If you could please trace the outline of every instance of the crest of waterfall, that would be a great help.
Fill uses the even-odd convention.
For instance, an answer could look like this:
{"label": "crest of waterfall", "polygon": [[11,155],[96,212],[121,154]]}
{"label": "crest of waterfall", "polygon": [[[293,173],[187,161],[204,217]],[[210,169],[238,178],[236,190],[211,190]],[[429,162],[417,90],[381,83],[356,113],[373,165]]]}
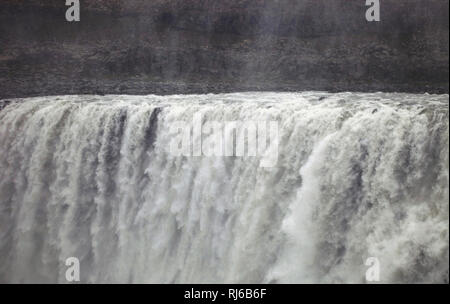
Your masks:
{"label": "crest of waterfall", "polygon": [[[63,96],[17,99],[0,103],[0,282],[65,282],[65,259],[76,256],[81,262],[81,282],[180,283],[365,283],[366,259],[375,256],[380,262],[381,282],[449,282],[449,95],[424,95],[380,93],[338,93],[306,92],[301,93],[245,93],[210,95],[146,96]],[[176,121],[189,121],[200,111],[205,121],[279,121],[278,162],[274,168],[261,167],[259,157],[176,157],[167,152],[171,140],[170,125]]]}

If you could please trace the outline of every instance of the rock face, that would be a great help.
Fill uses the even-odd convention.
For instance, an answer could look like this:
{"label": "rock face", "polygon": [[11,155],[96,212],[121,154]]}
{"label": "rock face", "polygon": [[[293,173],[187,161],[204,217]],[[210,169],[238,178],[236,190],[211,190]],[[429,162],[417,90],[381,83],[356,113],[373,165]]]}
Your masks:
{"label": "rock face", "polygon": [[448,93],[449,69],[449,29],[448,0],[381,0],[381,22],[367,22],[365,0],[176,0],[81,1],[81,21],[69,23],[65,19],[66,6],[59,0],[2,0],[0,7],[0,98],[20,97],[38,95],[95,93],[159,94],[217,92],[251,90],[265,90],[394,91]]}

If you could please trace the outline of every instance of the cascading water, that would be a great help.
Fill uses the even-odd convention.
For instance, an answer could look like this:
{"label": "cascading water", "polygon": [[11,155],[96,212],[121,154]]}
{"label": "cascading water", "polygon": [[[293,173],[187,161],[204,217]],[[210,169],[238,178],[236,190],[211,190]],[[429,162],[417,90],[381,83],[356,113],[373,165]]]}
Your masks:
{"label": "cascading water", "polygon": [[[81,282],[200,283],[256,283],[365,282],[366,258],[375,256],[380,262],[380,282],[448,282],[449,256],[449,95],[438,95],[338,93],[305,92],[301,93],[246,93],[217,95],[143,96],[67,96],[18,99],[0,105],[0,282],[65,282],[66,258],[77,257],[81,262]],[[176,121],[189,121],[201,111],[204,121],[279,121],[278,161],[275,167],[260,167],[258,157],[177,157],[166,152],[171,140],[170,126]]]}

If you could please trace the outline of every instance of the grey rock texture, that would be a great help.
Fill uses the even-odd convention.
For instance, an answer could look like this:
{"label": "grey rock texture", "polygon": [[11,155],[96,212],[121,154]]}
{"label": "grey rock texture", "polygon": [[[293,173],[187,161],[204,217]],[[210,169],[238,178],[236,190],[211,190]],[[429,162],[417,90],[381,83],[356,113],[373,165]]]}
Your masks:
{"label": "grey rock texture", "polygon": [[259,90],[290,91],[315,90],[340,91],[387,91],[448,93],[449,69],[449,29],[448,0],[381,0],[381,21],[368,23],[365,18],[365,0],[167,0],[163,1],[125,0],[121,1],[81,0],[81,21],[69,23],[65,19],[65,1],[1,0],[0,5],[0,98],[63,94],[164,94],[220,92]]}

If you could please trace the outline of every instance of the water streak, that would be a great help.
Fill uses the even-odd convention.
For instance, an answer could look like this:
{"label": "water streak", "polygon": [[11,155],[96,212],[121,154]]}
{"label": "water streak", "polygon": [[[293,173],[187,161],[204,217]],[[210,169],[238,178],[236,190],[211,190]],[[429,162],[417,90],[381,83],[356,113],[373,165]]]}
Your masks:
{"label": "water streak", "polygon": [[[374,94],[305,92],[301,93],[246,93],[217,95],[141,96],[66,96],[33,98],[13,100],[0,108],[0,282],[65,282],[65,259],[73,256],[80,258],[82,282],[200,283],[319,282],[365,282],[365,258],[376,257],[381,261],[381,282],[448,282],[449,256],[449,152],[448,95]],[[257,157],[175,157],[167,152],[172,137],[169,131],[171,123],[182,120],[190,121],[199,111],[206,121],[279,121],[279,162],[275,168],[261,168]]]}

